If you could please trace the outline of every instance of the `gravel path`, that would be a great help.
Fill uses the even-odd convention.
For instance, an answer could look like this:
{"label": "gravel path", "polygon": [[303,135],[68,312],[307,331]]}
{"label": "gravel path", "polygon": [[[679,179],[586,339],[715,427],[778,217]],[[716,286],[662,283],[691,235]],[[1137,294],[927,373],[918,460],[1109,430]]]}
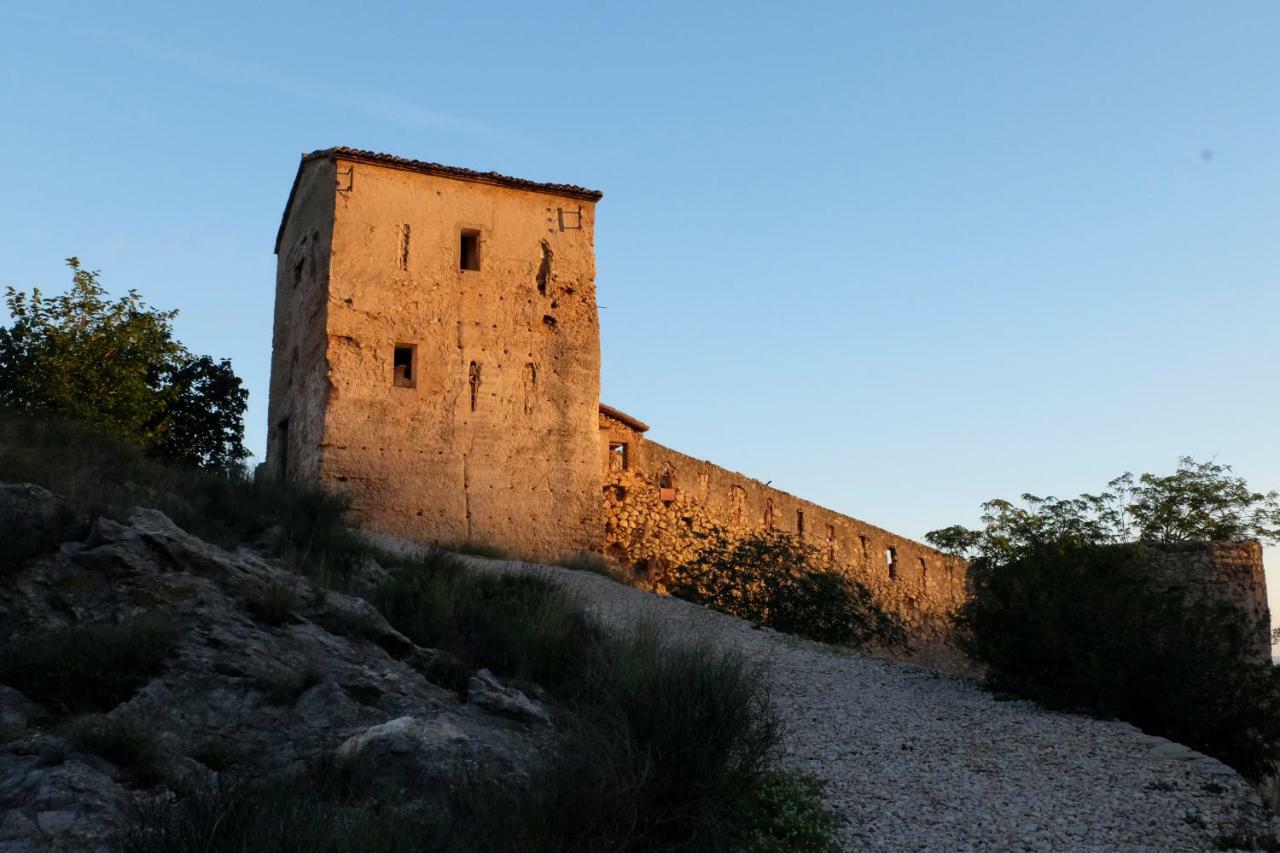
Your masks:
{"label": "gravel path", "polygon": [[784,763],[825,779],[828,804],[848,820],[839,838],[848,850],[1073,850],[1213,850],[1217,838],[1266,829],[1270,823],[1253,788],[1225,766],[1124,724],[1050,712],[1023,701],[1001,701],[966,680],[909,665],[807,643],[680,600],[651,595],[596,575],[557,568],[465,558],[478,569],[539,572],[575,592],[604,623],[623,628],[646,620],[691,641],[729,645],[768,665],[775,699],[786,726]]}

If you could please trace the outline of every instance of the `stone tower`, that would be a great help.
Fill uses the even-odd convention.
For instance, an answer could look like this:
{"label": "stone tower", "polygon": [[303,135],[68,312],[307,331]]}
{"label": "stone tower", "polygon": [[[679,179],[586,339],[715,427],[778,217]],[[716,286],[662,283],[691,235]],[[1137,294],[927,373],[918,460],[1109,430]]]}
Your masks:
{"label": "stone tower", "polygon": [[369,529],[422,541],[489,543],[528,558],[550,560],[575,551],[600,550],[603,530],[598,419],[600,357],[593,244],[596,192],[568,185],[546,184],[337,147],[303,155],[276,240],[277,270],[266,472],[323,485],[350,494],[359,522]]}

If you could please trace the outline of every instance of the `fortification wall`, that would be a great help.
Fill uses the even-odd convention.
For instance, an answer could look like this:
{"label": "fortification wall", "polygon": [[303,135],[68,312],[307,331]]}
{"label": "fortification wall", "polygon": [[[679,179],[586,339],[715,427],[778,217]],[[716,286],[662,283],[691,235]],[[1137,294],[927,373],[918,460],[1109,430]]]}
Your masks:
{"label": "fortification wall", "polygon": [[1143,568],[1157,584],[1185,592],[1194,597],[1214,597],[1227,600],[1244,610],[1245,614],[1257,624],[1256,648],[1259,658],[1266,661],[1271,660],[1270,617],[1261,544],[1255,541],[1236,542],[1143,542],[1146,552]]}
{"label": "fortification wall", "polygon": [[[329,400],[324,426],[322,478],[348,491],[361,524],[377,531],[422,541],[488,541],[523,557],[552,561],[571,551],[599,549],[602,528],[595,422],[599,396],[599,336],[595,298],[592,203],[550,195],[339,159],[327,322]],[[572,209],[572,229],[556,228],[558,206]],[[462,260],[469,234],[475,257]]]}
{"label": "fortification wall", "polygon": [[333,219],[334,163],[327,161],[313,161],[305,164],[299,175],[292,204],[281,228],[278,251],[268,412],[267,469],[275,476],[315,481],[320,476],[322,432],[329,391],[325,328]]}
{"label": "fortification wall", "polygon": [[966,594],[966,567],[964,561],[866,523],[773,488],[751,478],[647,440],[639,431],[612,416],[600,413],[602,465],[604,476],[605,551],[610,559],[633,570],[638,578],[660,588],[665,571],[694,557],[702,541],[698,535],[718,526],[732,537],[770,528],[793,533],[817,548],[825,563],[866,584],[886,608],[902,617],[911,635],[918,639],[943,641],[950,635],[950,618]]}

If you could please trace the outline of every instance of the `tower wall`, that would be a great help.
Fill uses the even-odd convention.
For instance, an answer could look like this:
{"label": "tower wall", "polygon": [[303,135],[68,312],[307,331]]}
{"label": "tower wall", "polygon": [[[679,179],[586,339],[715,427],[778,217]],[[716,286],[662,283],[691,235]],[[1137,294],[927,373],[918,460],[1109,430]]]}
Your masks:
{"label": "tower wall", "polygon": [[[350,494],[360,523],[373,530],[423,541],[490,543],[521,556],[548,560],[579,550],[598,550],[603,529],[598,466],[599,333],[595,297],[593,202],[336,158],[332,244],[325,315],[327,380],[319,479]],[[409,377],[397,383],[397,350],[411,350]],[[464,260],[463,234],[474,235],[473,256]]]}

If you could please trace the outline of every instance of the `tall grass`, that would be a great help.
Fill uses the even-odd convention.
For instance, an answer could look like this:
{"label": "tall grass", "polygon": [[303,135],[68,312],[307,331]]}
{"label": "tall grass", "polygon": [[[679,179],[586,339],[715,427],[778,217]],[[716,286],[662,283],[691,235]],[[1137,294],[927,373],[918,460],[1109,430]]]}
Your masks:
{"label": "tall grass", "polygon": [[0,682],[14,687],[58,715],[96,711],[105,711],[128,699],[160,670],[179,631],[174,625],[153,614],[119,624],[98,623],[53,629],[31,634],[0,647]]}

